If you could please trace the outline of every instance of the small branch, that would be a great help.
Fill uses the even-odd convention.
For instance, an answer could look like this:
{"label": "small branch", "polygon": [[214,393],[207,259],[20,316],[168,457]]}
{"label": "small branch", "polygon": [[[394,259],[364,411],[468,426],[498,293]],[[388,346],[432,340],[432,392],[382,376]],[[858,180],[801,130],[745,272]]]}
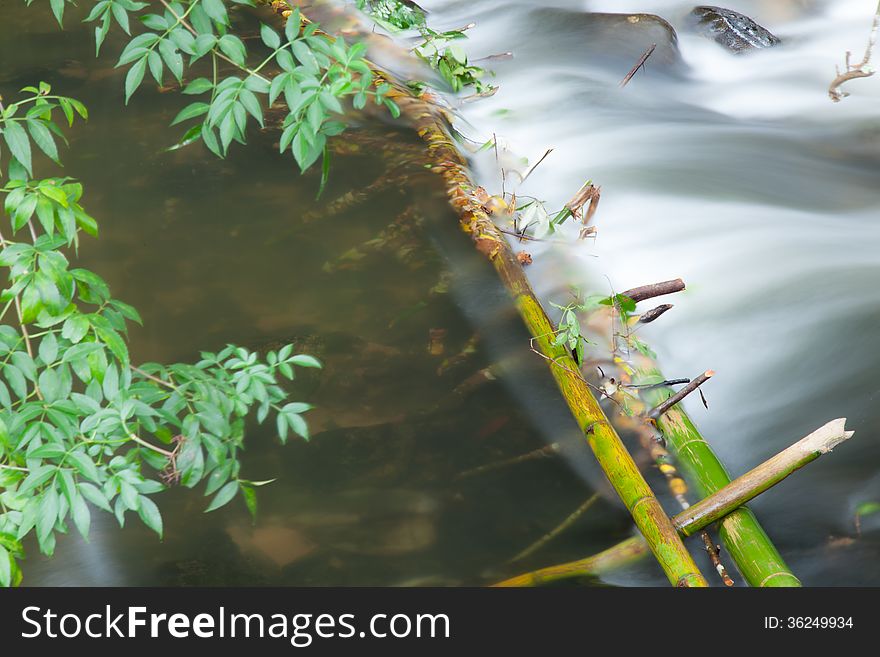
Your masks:
{"label": "small branch", "polygon": [[130,366],[130,369],[134,372],[156,383],[169,388],[175,391],[179,390],[174,384],[165,381],[160,378],[150,374],[143,370],[139,368],[134,366]]}
{"label": "small branch", "polygon": [[687,396],[696,390],[711,377],[715,375],[713,370],[708,370],[695,378],[686,386],[650,411],[647,415],[650,420],[655,420],[661,416],[674,406],[680,402]]}
{"label": "small branch", "polygon": [[731,588],[735,584],[733,580],[729,575],[725,567],[720,558],[720,546],[716,545],[707,531],[703,530],[701,533],[701,537],[704,543],[706,551],[713,566],[725,585]]}
{"label": "small branch", "polygon": [[560,452],[561,448],[560,443],[552,443],[546,446],[512,458],[488,464],[464,471],[457,475],[456,479],[463,479],[529,461],[554,455]]}
{"label": "small branch", "polygon": [[656,49],[657,44],[652,44],[645,52],[626,76],[621,81],[619,84],[619,88],[624,88],[631,80],[638,71],[640,69],[644,67],[647,61]]}
{"label": "small branch", "polygon": [[523,183],[527,180],[537,167],[553,152],[554,148],[548,148],[542,156],[527,172],[524,177],[522,177],[520,182]]}
{"label": "small branch", "polygon": [[676,279],[639,287],[622,292],[622,296],[628,297],[637,303],[652,298],[679,292],[685,290],[685,284],[681,278]]}
{"label": "small branch", "polygon": [[[14,301],[19,324],[25,344],[28,355],[33,359],[33,350],[29,333],[23,319],[19,295],[15,294]],[[43,402],[44,398],[38,384],[35,380],[34,385],[34,390],[39,400]],[[0,232],[0,244],[5,248],[8,243]],[[36,241],[36,235],[33,240]]]}
{"label": "small branch", "polygon": [[129,438],[135,442],[145,447],[163,455],[171,459],[175,458],[175,453],[163,449],[153,445],[142,439],[135,434],[129,434]]}
{"label": "small branch", "polygon": [[875,72],[870,63],[880,24],[880,1],[875,12],[865,54],[862,61],[855,65],[851,65],[851,52],[847,51],[845,59],[845,69],[842,73],[838,67],[837,75],[831,83],[828,92],[830,99],[834,102],[838,102],[850,94],[839,89],[843,84],[853,79],[864,78],[873,76]]}
{"label": "small branch", "polygon": [[644,390],[648,390],[661,387],[666,387],[676,385],[681,385],[690,383],[692,379],[686,378],[681,378],[677,379],[669,379],[655,383],[641,384],[623,384],[622,387],[629,389]]}
{"label": "small branch", "polygon": [[653,322],[665,313],[673,308],[673,304],[662,304],[646,312],[640,316],[638,323],[643,324],[647,324]]}
{"label": "small branch", "polygon": [[523,560],[540,549],[570,527],[599,500],[601,496],[597,493],[595,493],[583,503],[579,507],[548,533],[513,557],[508,563],[511,563]]}

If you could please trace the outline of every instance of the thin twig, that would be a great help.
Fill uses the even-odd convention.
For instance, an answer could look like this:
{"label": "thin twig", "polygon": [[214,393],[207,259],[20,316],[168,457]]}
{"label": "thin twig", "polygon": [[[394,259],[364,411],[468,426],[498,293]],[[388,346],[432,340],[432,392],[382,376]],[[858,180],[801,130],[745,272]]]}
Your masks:
{"label": "thin twig", "polygon": [[542,156],[527,172],[524,177],[522,177],[520,182],[523,183],[527,180],[536,168],[552,153],[554,149],[549,147]]}
{"label": "thin twig", "polygon": [[650,419],[655,420],[661,416],[681,401],[687,396],[696,390],[711,377],[715,375],[713,370],[708,370],[695,378],[686,386],[650,411],[646,416]]}
{"label": "thin twig", "polygon": [[130,369],[140,375],[159,384],[169,388],[176,391],[178,390],[178,387],[173,384],[163,380],[160,378],[150,374],[143,370],[139,368],[134,366],[130,366]]}
{"label": "thin twig", "polygon": [[875,12],[865,54],[862,61],[855,65],[851,65],[851,52],[847,51],[845,59],[845,69],[842,73],[839,68],[836,69],[837,75],[831,83],[828,92],[830,99],[834,102],[838,102],[850,94],[839,89],[843,84],[853,79],[864,78],[873,76],[875,72],[870,63],[880,24],[880,1]]}
{"label": "thin twig", "polygon": [[653,53],[658,45],[653,43],[645,52],[630,71],[621,81],[619,84],[619,88],[624,88],[631,80],[638,71],[640,69],[645,66],[648,59]]}
{"label": "thin twig", "polygon": [[545,458],[559,453],[562,446],[558,443],[552,443],[543,447],[515,457],[501,461],[491,463],[464,471],[458,474],[456,479],[463,479],[493,471],[514,465],[520,464],[528,461]]}
{"label": "thin twig", "polygon": [[734,582],[720,558],[720,546],[715,543],[712,538],[706,530],[702,530],[701,535],[706,551],[713,566],[725,585],[729,587],[734,586]]}
{"label": "thin twig", "polygon": [[568,516],[558,525],[539,539],[513,557],[508,563],[513,563],[524,559],[533,554],[562,533],[570,527],[600,499],[600,495],[596,493],[590,497]]}

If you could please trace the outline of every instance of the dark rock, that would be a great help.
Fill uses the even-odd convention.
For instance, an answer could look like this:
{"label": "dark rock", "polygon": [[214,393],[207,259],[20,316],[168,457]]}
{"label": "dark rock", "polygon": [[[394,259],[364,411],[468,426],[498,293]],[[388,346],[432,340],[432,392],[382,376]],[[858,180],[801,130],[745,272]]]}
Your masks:
{"label": "dark rock", "polygon": [[747,16],[731,10],[715,6],[698,6],[690,14],[692,24],[697,32],[713,40],[732,52],[739,53],[771,47],[781,43],[780,39],[763,27]]}
{"label": "dark rock", "polygon": [[[549,7],[542,7],[532,11],[528,22],[530,33],[521,35],[521,45],[517,47],[516,56],[539,62],[552,60],[557,54],[546,47],[549,41],[557,48],[568,52],[588,66],[607,70],[622,78],[628,71],[652,45],[657,44],[646,66],[649,73],[676,74],[685,68],[678,46],[678,37],[672,25],[658,15],[639,13],[587,13]],[[528,52],[529,46],[535,46],[536,52]]]}

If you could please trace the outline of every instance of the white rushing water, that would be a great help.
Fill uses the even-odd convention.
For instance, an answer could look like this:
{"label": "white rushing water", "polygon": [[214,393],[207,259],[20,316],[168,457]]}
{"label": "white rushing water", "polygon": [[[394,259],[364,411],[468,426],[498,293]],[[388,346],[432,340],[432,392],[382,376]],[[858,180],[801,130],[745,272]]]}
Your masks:
{"label": "white rushing water", "polygon": [[[687,30],[684,19],[694,4],[670,0],[588,2],[424,2],[432,27],[449,28],[475,22],[465,46],[472,59],[511,50],[513,60],[485,64],[497,72],[498,94],[462,107],[467,136],[482,142],[496,133],[509,152],[534,162],[549,148],[555,149],[516,192],[544,199],[550,209],[561,207],[588,178],[602,186],[598,241],[571,247],[529,245],[535,260],[529,275],[546,299],[565,299],[567,285],[628,287],[682,276],[689,290],[673,300],[676,309],[645,330],[668,376],[693,376],[710,367],[719,373],[706,388],[711,410],[689,401],[694,416],[733,473],[742,472],[832,418],[846,416],[857,438],[755,503],[766,525],[808,582],[880,582],[876,559],[854,573],[830,555],[828,537],[852,535],[852,513],[859,502],[880,497],[878,421],[880,284],[878,208],[880,204],[880,77],[853,81],[845,87],[853,95],[836,104],[829,101],[827,89],[848,48],[858,62],[864,53],[876,4],[872,0],[732,1],[725,6],[750,15],[785,41],[781,47],[738,56]],[[674,69],[652,59],[625,89],[617,86],[639,55],[614,58],[619,42],[606,43],[585,27],[584,12],[658,13],[677,27],[683,65]],[[499,164],[490,150],[475,158],[480,181],[494,193],[500,192]],[[516,160],[508,154],[501,163],[510,168]]]}

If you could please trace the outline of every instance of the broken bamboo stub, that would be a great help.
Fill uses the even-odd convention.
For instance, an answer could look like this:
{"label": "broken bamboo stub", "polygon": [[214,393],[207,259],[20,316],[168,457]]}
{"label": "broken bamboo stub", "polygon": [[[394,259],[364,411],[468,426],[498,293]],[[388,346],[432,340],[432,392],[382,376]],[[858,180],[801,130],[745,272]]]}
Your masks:
{"label": "broken bamboo stub", "polygon": [[739,508],[755,497],[778,483],[796,471],[850,438],[854,432],[845,430],[845,417],[827,423],[795,444],[730,483],[715,493],[688,508],[673,519],[674,523],[681,533],[686,536],[693,532],[686,527],[701,525],[706,526],[727,515],[733,509]]}
{"label": "broken bamboo stub", "polygon": [[[719,519],[723,521],[746,509],[744,505],[798,470],[853,436],[854,432],[845,430],[845,417],[829,422],[788,448],[784,450],[699,502],[673,517],[673,524],[683,537],[694,535]],[[494,586],[530,586],[565,578],[598,575],[630,563],[639,556],[647,553],[647,546],[642,543],[640,537],[635,537],[591,557],[542,569],[506,580]],[[773,581],[778,578],[771,573],[763,586],[774,586]]]}
{"label": "broken bamboo stub", "polygon": [[[477,187],[472,180],[465,160],[448,132],[449,116],[439,105],[417,97],[373,65],[373,72],[377,79],[391,84],[393,90],[388,94],[399,106],[402,115],[425,142],[429,160],[437,164],[431,169],[442,176],[451,205],[458,215],[461,229],[471,238],[476,249],[492,263],[503,284],[510,294],[523,322],[533,339],[533,348],[543,356],[573,416],[611,484],[615,489],[669,580],[675,587],[708,586],[707,582],[635,462],[606,416],[574,360],[564,346],[554,344],[555,327],[543,309],[506,239],[483,208],[475,194]],[[296,3],[271,2],[273,9],[284,17]]]}

